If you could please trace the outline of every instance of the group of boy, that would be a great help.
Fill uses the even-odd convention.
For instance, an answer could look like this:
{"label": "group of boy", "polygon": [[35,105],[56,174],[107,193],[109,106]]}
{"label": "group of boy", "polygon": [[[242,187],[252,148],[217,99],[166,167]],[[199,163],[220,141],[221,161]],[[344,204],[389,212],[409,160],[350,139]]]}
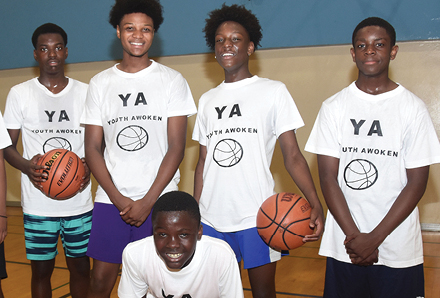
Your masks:
{"label": "group of boy", "polygon": [[[258,18],[242,5],[224,6],[209,13],[204,31],[207,44],[215,53],[216,60],[224,71],[225,81],[201,97],[197,111],[188,84],[180,73],[150,59],[148,54],[155,35],[163,21],[161,4],[156,0],[117,0],[110,12],[110,22],[122,44],[123,54],[121,62],[93,77],[88,85],[65,76],[64,63],[67,56],[67,34],[57,25],[48,23],[37,28],[33,34],[34,56],[39,65],[40,76],[13,87],[8,95],[4,120],[0,119],[0,203],[0,242],[6,236],[6,183],[3,158],[22,172],[22,201],[27,259],[31,260],[32,276],[32,297],[51,297],[50,279],[54,268],[58,237],[61,236],[70,276],[71,297],[110,297],[122,263],[122,274],[118,292],[120,297],[244,297],[238,263],[248,270],[253,297],[276,297],[275,286],[276,261],[280,260],[282,252],[269,248],[258,235],[255,218],[261,203],[274,192],[274,182],[270,169],[275,143],[279,140],[287,171],[312,206],[310,225],[316,232],[304,238],[304,242],[317,241],[324,231],[324,215],[307,163],[298,146],[295,131],[304,124],[295,104],[284,83],[254,76],[249,69],[249,58],[260,44],[262,36]],[[358,80],[324,102],[305,149],[317,154],[321,186],[328,210],[320,253],[327,257],[324,297],[424,297],[422,242],[417,207],[427,184],[429,165],[440,162],[440,144],[426,108],[419,98],[389,78],[388,69],[398,50],[394,28],[384,20],[376,17],[363,20],[353,32],[351,55],[359,70]],[[40,190],[40,182],[47,178],[36,161],[56,143],[82,156],[87,171],[80,192],[69,200],[59,201],[48,198]],[[192,138],[200,143],[199,157],[194,176],[194,196],[178,191],[179,167],[184,155],[188,117],[198,112]],[[218,154],[219,146],[241,148],[227,161]],[[255,133],[226,132],[226,127],[244,126],[252,128]],[[90,171],[99,184],[93,205],[90,187]],[[16,148],[21,131],[23,146],[23,157]],[[384,150],[392,154],[380,155],[369,152],[369,148]],[[367,172],[365,181],[357,177],[359,168]],[[61,128],[76,132],[68,135],[60,133]],[[145,120],[135,115],[153,115]],[[94,260],[91,275],[89,257]],[[348,146],[358,150],[347,151]]]}

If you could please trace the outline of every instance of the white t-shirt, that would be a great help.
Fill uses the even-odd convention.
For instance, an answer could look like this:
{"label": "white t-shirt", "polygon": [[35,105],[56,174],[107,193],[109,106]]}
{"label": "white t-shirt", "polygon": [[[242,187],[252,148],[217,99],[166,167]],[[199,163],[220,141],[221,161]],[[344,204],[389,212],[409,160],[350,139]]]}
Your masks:
{"label": "white t-shirt", "polygon": [[[153,61],[150,66],[136,73],[127,73],[118,69],[116,65],[98,74],[90,80],[85,112],[82,122],[86,124],[97,125],[103,127],[106,148],[104,152],[104,157],[107,168],[117,189],[124,195],[134,200],[141,199],[148,191],[155,179],[161,163],[168,149],[167,134],[167,118],[178,116],[188,116],[197,112],[188,84],[181,74],[170,68]],[[110,200],[102,188],[98,187],[95,202],[112,204]],[[164,192],[176,190],[180,177],[178,170]]]}
{"label": "white t-shirt", "polygon": [[256,216],[259,208],[264,200],[274,194],[274,182],[270,169],[271,162],[277,138],[283,133],[290,130],[294,130],[304,125],[301,117],[294,102],[285,85],[280,82],[255,76],[233,83],[222,83],[201,96],[197,118],[192,138],[207,148],[207,154],[204,166],[203,177],[203,188],[200,201],[202,221],[221,232],[232,232],[251,228],[256,226]]}
{"label": "white t-shirt", "polygon": [[142,239],[128,244],[123,253],[122,272],[118,293],[120,298],[136,298],[143,297],[147,292],[147,297],[153,297],[160,298],[164,297],[187,298],[193,297],[220,298],[237,298],[244,297],[240,275],[234,252],[226,242],[204,235],[197,243],[195,253],[190,263],[182,269],[171,271],[157,253],[155,248],[153,236]]}
{"label": "white t-shirt", "polygon": [[[24,159],[30,159],[37,154],[43,154],[51,149],[64,148],[73,151],[80,157],[84,157],[84,127],[80,126],[80,118],[83,111],[88,85],[70,78],[67,85],[61,92],[54,94],[38,81],[38,79],[34,78],[11,88],[7,98],[4,116],[5,125],[9,129],[21,129],[23,148],[23,155]],[[22,208],[24,213],[40,216],[73,216],[90,211],[93,207],[90,185],[80,193],[68,200],[54,200],[46,196],[31,183],[27,175],[21,173]]]}
{"label": "white t-shirt", "polygon": [[[407,182],[406,169],[416,168],[440,162],[440,145],[428,112],[422,100],[400,85],[394,90],[378,95],[371,95],[360,91],[354,83],[352,84],[323,103],[308,141],[304,150],[321,155],[331,156],[339,159],[338,183],[344,194],[352,216],[361,233],[368,233],[376,227],[387,213]],[[391,233],[379,247],[379,260],[377,264],[397,268],[410,267],[423,262],[423,253],[421,233],[417,207],[413,212]],[[330,212],[328,212],[324,233],[319,254],[349,263],[351,263],[343,244],[345,236]]]}

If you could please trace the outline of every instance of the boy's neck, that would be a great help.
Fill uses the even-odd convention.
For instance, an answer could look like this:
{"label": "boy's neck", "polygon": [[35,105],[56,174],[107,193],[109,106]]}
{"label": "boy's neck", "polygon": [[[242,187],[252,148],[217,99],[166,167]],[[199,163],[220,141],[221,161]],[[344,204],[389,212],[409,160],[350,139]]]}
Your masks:
{"label": "boy's neck", "polygon": [[362,91],[369,94],[374,95],[376,95],[391,91],[398,87],[398,84],[397,84],[393,81],[387,77],[384,79],[385,78],[369,77],[359,76],[356,82],[355,82],[357,87]]}
{"label": "boy's neck", "polygon": [[40,75],[37,80],[51,92],[55,94],[59,93],[60,92],[67,86],[68,82],[69,81],[67,77],[66,78],[63,71],[62,73],[58,73],[53,75],[42,73],[40,73]]}
{"label": "boy's neck", "polygon": [[129,73],[135,73],[140,71],[148,67],[152,64],[152,62],[148,57],[148,55],[142,57],[138,57],[128,56],[124,55],[122,60],[118,66],[117,64],[117,68],[122,71]]}

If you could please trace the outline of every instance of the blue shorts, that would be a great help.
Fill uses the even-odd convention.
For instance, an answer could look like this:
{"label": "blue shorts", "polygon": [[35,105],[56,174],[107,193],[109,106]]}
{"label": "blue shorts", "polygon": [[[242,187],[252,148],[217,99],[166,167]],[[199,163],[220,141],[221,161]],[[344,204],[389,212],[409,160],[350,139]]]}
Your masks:
{"label": "blue shorts", "polygon": [[202,223],[203,227],[203,234],[226,241],[232,248],[239,263],[243,258],[243,268],[246,269],[258,267],[270,263],[275,262],[281,259],[281,253],[269,247],[261,238],[258,233],[256,228],[252,228],[240,231],[223,233],[217,231],[212,227],[206,224]]}
{"label": "blue shorts", "polygon": [[381,265],[376,265],[363,267],[352,264],[339,261],[332,258],[327,258],[327,262],[324,292],[324,298],[389,298],[395,297],[404,298],[411,298],[424,297],[424,281],[423,264],[412,267],[404,268],[392,268]]}
{"label": "blue shorts", "polygon": [[24,213],[23,215],[26,251],[27,259],[38,261],[53,260],[58,253],[57,247],[58,239],[61,235],[61,239],[66,257],[82,257],[86,255],[87,247],[90,233],[92,218],[92,211],[79,215],[63,217],[50,217],[31,215]]}
{"label": "blue shorts", "polygon": [[151,213],[143,224],[139,227],[129,225],[121,218],[119,210],[112,204],[99,203],[95,203],[93,212],[92,227],[87,254],[90,257],[97,260],[109,263],[122,264],[122,252],[128,243],[144,238],[152,235]]}

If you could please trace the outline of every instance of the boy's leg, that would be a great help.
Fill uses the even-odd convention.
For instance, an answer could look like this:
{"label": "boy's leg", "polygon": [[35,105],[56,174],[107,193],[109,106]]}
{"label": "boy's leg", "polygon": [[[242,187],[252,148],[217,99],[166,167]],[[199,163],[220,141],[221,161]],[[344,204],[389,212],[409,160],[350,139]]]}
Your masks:
{"label": "boy's leg", "polygon": [[66,257],[66,261],[70,276],[70,291],[73,298],[82,298],[86,297],[90,280],[90,261],[88,256],[86,256],[88,242],[90,234],[92,219],[92,210],[83,214],[61,218],[61,233],[60,233]]}
{"label": "boy's leg", "polygon": [[409,297],[411,298],[424,297],[424,279],[423,264],[406,268],[392,268],[380,265],[372,266],[370,269],[368,278],[370,282],[370,290],[372,294],[371,297],[375,298],[386,297],[399,297],[404,298]]}
{"label": "boy's leg", "polygon": [[23,214],[25,237],[26,253],[27,257],[31,262],[32,277],[31,282],[31,290],[33,298],[43,298],[52,297],[52,292],[50,280],[55,264],[55,257],[58,253],[57,246],[60,230],[60,218],[39,216]]}
{"label": "boy's leg", "polygon": [[88,293],[88,298],[109,298],[113,288],[116,282],[119,271],[120,264],[110,263],[93,259],[93,267],[91,276],[90,287]]}
{"label": "boy's leg", "polygon": [[66,261],[70,274],[70,291],[72,298],[82,298],[87,297],[88,288],[90,283],[90,260],[88,256],[81,257],[74,258],[70,257],[66,257]]}
{"label": "boy's leg", "polygon": [[368,272],[368,267],[363,267],[349,263],[342,262],[329,257],[327,259],[325,278],[324,298],[369,298],[370,296],[368,285],[368,280],[367,276]]}
{"label": "boy's leg", "polygon": [[272,262],[274,263],[269,263],[261,266],[248,269],[248,273],[252,292],[253,298],[276,298],[275,282],[276,262]]}
{"label": "boy's leg", "polygon": [[31,288],[32,298],[48,298],[52,297],[52,291],[50,279],[54,269],[55,263],[55,258],[50,260],[46,260],[42,261],[31,260],[31,267],[32,273],[31,284]]}

